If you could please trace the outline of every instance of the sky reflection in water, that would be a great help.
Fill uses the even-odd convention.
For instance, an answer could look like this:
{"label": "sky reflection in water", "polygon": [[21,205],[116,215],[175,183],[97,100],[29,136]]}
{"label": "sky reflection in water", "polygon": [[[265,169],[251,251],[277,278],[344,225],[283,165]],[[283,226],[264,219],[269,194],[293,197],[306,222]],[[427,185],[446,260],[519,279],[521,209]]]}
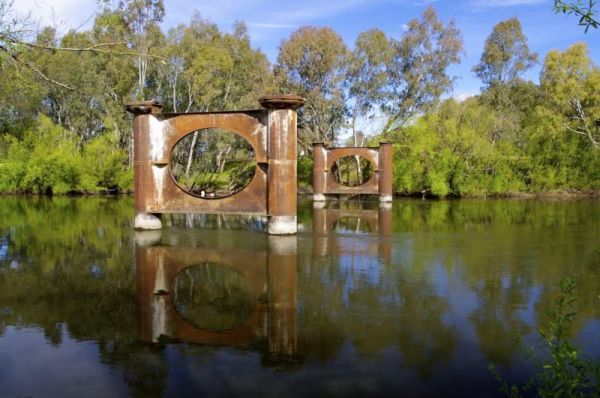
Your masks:
{"label": "sky reflection in water", "polygon": [[552,285],[562,277],[576,275],[579,312],[573,332],[578,345],[591,355],[600,356],[600,310],[600,203],[592,201],[566,202],[516,201],[397,201],[391,210],[379,209],[377,203],[331,202],[323,209],[313,209],[311,202],[302,202],[299,211],[300,232],[297,237],[269,237],[261,231],[265,220],[250,217],[176,216],[162,232],[134,233],[130,226],[133,209],[132,199],[78,198],[25,198],[0,197],[0,396],[130,396],[243,395],[267,392],[275,396],[393,394],[397,396],[502,396],[487,366],[494,361],[511,382],[525,381],[531,369],[520,355],[510,333],[522,333],[529,343],[536,344],[536,330],[556,293]]}

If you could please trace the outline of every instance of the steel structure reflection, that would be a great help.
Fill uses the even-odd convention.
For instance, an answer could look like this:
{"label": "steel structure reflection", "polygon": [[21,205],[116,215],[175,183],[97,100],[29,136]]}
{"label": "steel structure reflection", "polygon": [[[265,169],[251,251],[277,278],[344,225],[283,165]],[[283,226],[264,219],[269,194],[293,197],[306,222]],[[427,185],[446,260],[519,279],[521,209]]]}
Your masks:
{"label": "steel structure reflection", "polygon": [[[159,235],[153,239],[139,238],[135,251],[137,282],[138,322],[141,339],[149,343],[158,343],[162,341],[173,341],[199,344],[224,345],[247,348],[267,340],[267,359],[272,362],[297,360],[296,281],[296,237],[269,237],[267,250],[224,250],[193,247],[163,246],[147,246],[160,239]],[[204,263],[211,263],[237,273],[247,280],[252,289],[253,312],[245,322],[231,330],[218,331],[202,329],[183,317],[177,310],[174,301],[174,282],[177,275],[185,269]]]}
{"label": "steel structure reflection", "polygon": [[[313,250],[313,256],[320,257],[331,255],[338,257],[342,255],[359,256],[376,256],[386,263],[391,263],[392,235],[392,208],[387,204],[380,204],[379,209],[357,209],[327,208],[323,202],[314,202],[313,213],[313,231],[314,235]],[[380,235],[377,239],[366,239],[364,245],[342,245],[343,235],[332,233],[336,227],[342,220],[353,220],[368,226],[371,233]]]}

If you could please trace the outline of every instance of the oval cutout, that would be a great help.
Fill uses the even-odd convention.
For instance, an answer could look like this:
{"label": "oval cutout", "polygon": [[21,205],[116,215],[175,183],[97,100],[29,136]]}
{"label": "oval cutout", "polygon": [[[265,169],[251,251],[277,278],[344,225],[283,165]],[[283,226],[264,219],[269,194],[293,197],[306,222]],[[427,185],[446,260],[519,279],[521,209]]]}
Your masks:
{"label": "oval cutout", "polygon": [[208,262],[186,268],[176,275],[173,284],[173,303],[180,316],[200,329],[218,332],[233,330],[247,322],[254,312],[256,307],[256,301],[253,297],[253,289],[249,281],[243,275],[220,264]]}
{"label": "oval cutout", "polygon": [[370,180],[373,174],[373,166],[371,162],[365,158],[359,155],[348,155],[335,160],[331,168],[331,173],[333,178],[338,184],[350,187],[360,186]]}
{"label": "oval cutout", "polygon": [[256,161],[254,151],[250,143],[238,134],[232,131],[216,128],[200,129],[187,135],[177,142],[172,151],[170,164],[171,174],[177,185],[189,194],[208,199],[218,199],[232,195],[242,190],[251,182],[256,170]]}

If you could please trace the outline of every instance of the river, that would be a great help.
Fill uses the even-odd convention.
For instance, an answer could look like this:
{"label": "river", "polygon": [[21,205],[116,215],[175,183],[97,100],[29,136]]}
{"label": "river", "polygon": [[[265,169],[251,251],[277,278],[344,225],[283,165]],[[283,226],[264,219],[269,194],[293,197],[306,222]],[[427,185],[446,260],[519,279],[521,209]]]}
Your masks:
{"label": "river", "polygon": [[442,201],[396,200],[390,210],[372,202],[332,201],[324,208],[314,208],[310,201],[299,202],[299,235],[292,237],[268,237],[264,218],[185,215],[169,217],[162,231],[136,232],[131,228],[134,211],[132,198],[0,197],[0,397],[130,396],[157,397],[206,396],[363,396],[368,395],[469,397],[504,396],[488,365],[496,364],[499,373],[510,383],[525,383],[535,370],[517,342],[518,335],[543,356],[538,330],[548,322],[547,313],[558,295],[556,284],[565,277],[574,276],[577,311],[571,337],[583,356],[600,359],[600,201],[480,200]]}

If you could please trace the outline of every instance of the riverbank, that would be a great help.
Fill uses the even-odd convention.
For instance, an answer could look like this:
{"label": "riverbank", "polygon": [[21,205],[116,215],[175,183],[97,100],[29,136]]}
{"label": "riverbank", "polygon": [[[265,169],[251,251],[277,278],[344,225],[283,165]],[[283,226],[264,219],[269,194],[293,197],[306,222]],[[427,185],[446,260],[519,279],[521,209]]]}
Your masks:
{"label": "riverbank", "polygon": [[[568,190],[557,190],[537,192],[510,192],[505,194],[473,196],[449,196],[442,198],[430,195],[414,194],[394,194],[394,199],[411,198],[417,198],[430,200],[451,199],[551,199],[564,200],[587,199],[600,199],[600,191],[596,190],[587,190],[583,191],[566,189]],[[112,191],[105,191],[101,192],[70,192],[57,194],[4,192],[0,192],[0,196],[13,196],[48,197],[57,196],[61,197],[76,196],[92,197],[115,196],[131,196],[135,193],[131,191],[118,192]],[[298,196],[303,197],[311,196],[313,193],[312,189],[304,187],[298,187]],[[356,196],[347,196],[348,199],[358,198],[362,199],[362,195]],[[371,196],[364,195],[365,199]],[[330,196],[335,198],[335,195]]]}

